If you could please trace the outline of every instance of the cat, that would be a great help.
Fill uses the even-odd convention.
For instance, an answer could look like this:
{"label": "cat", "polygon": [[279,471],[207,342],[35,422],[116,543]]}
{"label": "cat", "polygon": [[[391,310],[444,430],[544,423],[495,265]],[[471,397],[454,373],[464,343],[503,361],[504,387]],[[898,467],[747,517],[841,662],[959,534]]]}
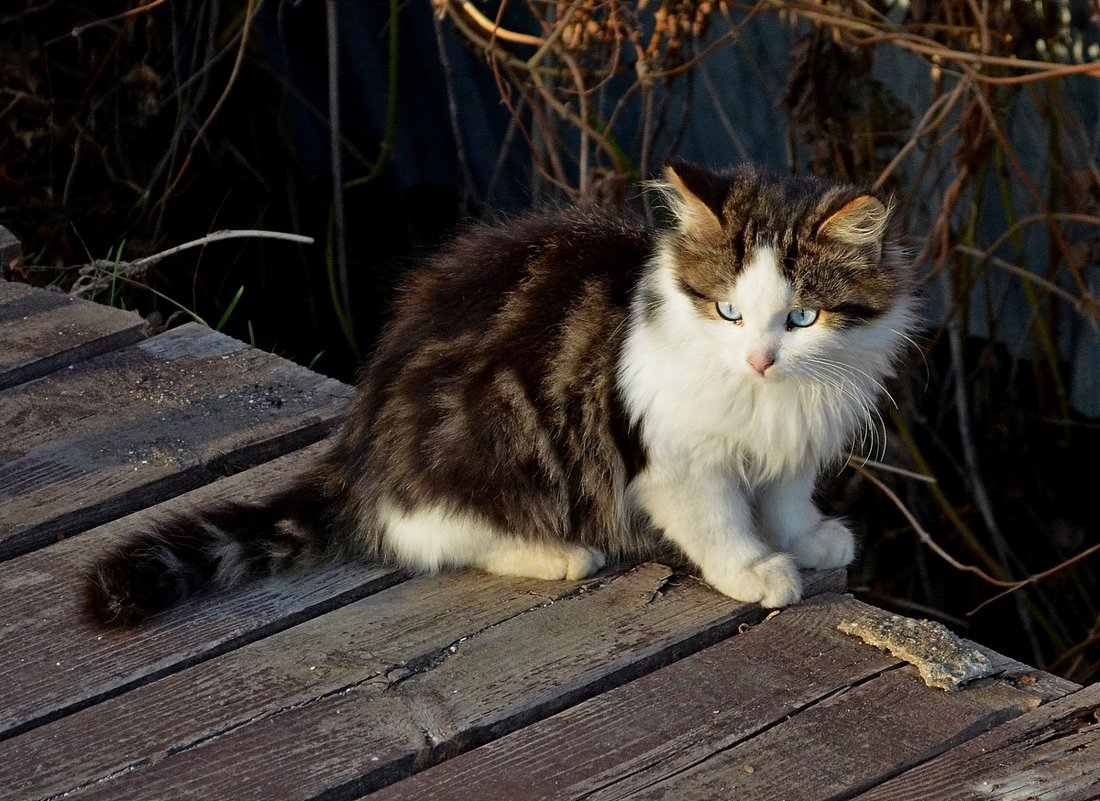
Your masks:
{"label": "cat", "polygon": [[329,452],[294,487],[260,503],[229,502],[170,518],[98,560],[86,577],[86,608],[99,624],[133,624],[198,592],[327,558],[381,560],[424,574],[456,567],[547,579],[582,579],[613,561],[640,559],[670,544],[717,590],[737,600],[781,608],[801,600],[800,568],[837,568],[853,562],[856,543],[846,523],[823,515],[811,500],[820,470],[845,458],[856,437],[875,429],[883,383],[894,374],[916,320],[915,280],[896,238],[890,203],[862,188],[813,178],[774,176],[748,164],[719,172],[674,160],[654,184],[671,216],[660,228],[591,211],[559,210],[474,228],[454,241],[402,287]]}

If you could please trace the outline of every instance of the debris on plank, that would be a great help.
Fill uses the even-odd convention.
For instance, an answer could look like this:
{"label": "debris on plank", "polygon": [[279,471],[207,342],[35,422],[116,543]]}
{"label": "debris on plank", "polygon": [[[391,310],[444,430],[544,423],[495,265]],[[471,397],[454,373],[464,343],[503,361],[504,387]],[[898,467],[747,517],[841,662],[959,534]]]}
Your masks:
{"label": "debris on plank", "polygon": [[980,651],[964,644],[962,640],[942,624],[927,620],[917,620],[884,612],[879,616],[842,620],[836,625],[839,631],[859,638],[871,645],[887,651],[896,657],[912,664],[928,686],[954,692],[969,682],[992,675],[995,669],[988,657]]}

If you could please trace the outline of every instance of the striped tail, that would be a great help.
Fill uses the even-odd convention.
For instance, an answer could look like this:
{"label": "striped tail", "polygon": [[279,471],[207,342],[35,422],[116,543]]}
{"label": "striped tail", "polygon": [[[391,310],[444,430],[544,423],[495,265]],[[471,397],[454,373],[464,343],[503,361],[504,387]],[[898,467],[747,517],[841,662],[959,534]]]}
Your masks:
{"label": "striped tail", "polygon": [[315,486],[302,484],[259,503],[226,502],[168,518],[98,560],[85,577],[85,614],[101,626],[131,626],[196,594],[230,587],[249,579],[269,575],[332,556],[332,507]]}

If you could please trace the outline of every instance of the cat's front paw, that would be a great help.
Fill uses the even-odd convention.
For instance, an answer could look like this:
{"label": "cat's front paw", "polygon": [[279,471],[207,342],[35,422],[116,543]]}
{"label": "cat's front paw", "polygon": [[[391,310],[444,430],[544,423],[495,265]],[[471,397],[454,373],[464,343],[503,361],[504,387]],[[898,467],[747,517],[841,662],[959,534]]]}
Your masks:
{"label": "cat's front paw", "polygon": [[801,599],[802,589],[801,579],[794,561],[786,553],[776,553],[767,556],[748,566],[729,569],[721,573],[704,570],[704,578],[719,591],[735,600],[758,603],[767,608],[780,608],[796,603]]}
{"label": "cat's front paw", "polygon": [[810,569],[824,569],[844,567],[852,563],[855,557],[855,544],[853,534],[843,522],[837,519],[830,518],[824,520],[816,530],[795,540],[790,547],[791,556],[798,567]]}

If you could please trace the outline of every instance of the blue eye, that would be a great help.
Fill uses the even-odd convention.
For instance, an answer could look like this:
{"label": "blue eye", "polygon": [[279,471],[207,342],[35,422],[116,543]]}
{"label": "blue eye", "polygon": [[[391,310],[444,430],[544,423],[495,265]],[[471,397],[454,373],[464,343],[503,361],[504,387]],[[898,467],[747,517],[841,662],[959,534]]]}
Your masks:
{"label": "blue eye", "polygon": [[732,322],[740,322],[742,319],[742,315],[731,303],[724,301],[716,301],[716,310],[721,317]]}
{"label": "blue eye", "polygon": [[799,308],[791,311],[788,315],[787,320],[788,326],[792,327],[803,328],[813,325],[817,320],[819,313],[818,309],[806,308]]}

